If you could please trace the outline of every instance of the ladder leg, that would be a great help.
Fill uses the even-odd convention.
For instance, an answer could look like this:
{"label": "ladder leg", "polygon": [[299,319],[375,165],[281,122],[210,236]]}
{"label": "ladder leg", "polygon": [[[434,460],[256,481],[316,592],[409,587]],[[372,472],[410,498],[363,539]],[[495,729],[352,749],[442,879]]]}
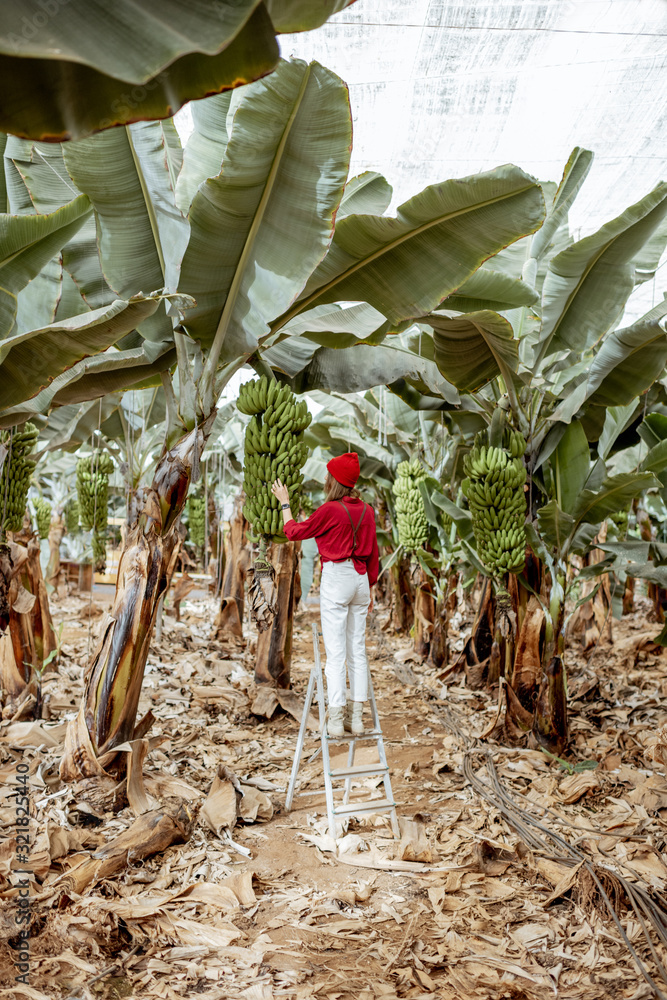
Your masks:
{"label": "ladder leg", "polygon": [[[369,692],[374,729],[381,733],[381,729],[370,671],[369,668]],[[383,737],[381,734],[377,739],[377,745],[379,758],[383,767],[387,767],[387,762]],[[390,814],[392,830],[395,839],[400,839],[400,831],[396,809],[397,808],[393,808]],[[388,769],[383,778],[385,794],[385,798],[390,801],[394,801],[389,772]]]}
{"label": "ladder leg", "polygon": [[326,724],[324,720],[324,711],[325,699],[322,672],[319,668],[319,655],[316,660],[316,676],[320,714],[322,721],[320,737],[321,741],[326,803],[329,831],[330,836],[336,841],[336,830],[332,781],[330,772],[331,768],[328,741],[328,733]]}
{"label": "ladder leg", "polygon": [[[348,769],[354,766],[356,741],[351,740],[349,745],[347,765]],[[349,796],[351,789],[351,777],[347,777],[345,783],[345,788],[343,800],[343,804],[347,804],[349,800]]]}
{"label": "ladder leg", "polygon": [[369,667],[368,674],[368,688],[372,722],[374,730],[381,731],[381,728],[377,708],[371,674]]}
{"label": "ladder leg", "polygon": [[324,733],[325,717],[326,712],[322,676],[318,629],[316,623],[312,623],[313,644],[314,658],[314,670],[316,671],[320,732]]}
{"label": "ladder leg", "polygon": [[285,805],[286,811],[290,811],[296,787],[296,781],[301,760],[310,709],[312,704],[316,678],[315,671],[315,667],[312,667],[309,679],[297,744],[294,760],[291,773]]}

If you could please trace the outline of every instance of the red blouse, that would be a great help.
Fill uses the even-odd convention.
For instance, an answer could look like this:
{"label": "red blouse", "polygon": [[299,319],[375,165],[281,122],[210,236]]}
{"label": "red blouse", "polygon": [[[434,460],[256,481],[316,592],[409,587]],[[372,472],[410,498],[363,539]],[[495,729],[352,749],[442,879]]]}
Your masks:
{"label": "red blouse", "polygon": [[[312,515],[305,520],[300,522],[293,520],[287,522],[284,527],[285,535],[291,540],[316,539],[322,563],[328,561],[339,562],[351,557],[358,573],[363,574],[367,572],[370,586],[374,586],[379,574],[379,562],[374,509],[367,503],[362,518],[362,500],[347,496],[343,501],[328,501],[314,511]],[[354,524],[361,523],[357,531],[355,552],[352,556],[353,529],[343,503],[348,508]]]}

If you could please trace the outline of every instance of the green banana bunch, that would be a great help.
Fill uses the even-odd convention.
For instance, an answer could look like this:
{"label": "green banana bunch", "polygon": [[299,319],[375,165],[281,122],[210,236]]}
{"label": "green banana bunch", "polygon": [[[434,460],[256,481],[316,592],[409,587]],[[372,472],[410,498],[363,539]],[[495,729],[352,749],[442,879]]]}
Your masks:
{"label": "green banana bunch", "polygon": [[418,484],[426,478],[426,472],[417,458],[410,462],[404,461],[397,466],[396,477],[392,490],[395,500],[396,519],[400,544],[407,550],[414,551],[423,547],[428,539],[428,528],[423,501]]}
{"label": "green banana bunch", "polygon": [[503,437],[503,447],[489,447],[487,431],[482,432],[476,436],[474,445],[464,460],[464,470],[468,478],[463,481],[462,489],[468,499],[478,555],[491,575],[522,572],[525,562],[526,537],[525,533],[526,501],[524,486],[526,479],[526,469],[523,461],[526,445],[525,438],[517,431],[506,428]]}
{"label": "green banana bunch", "polygon": [[241,386],[237,407],[243,413],[251,415],[245,434],[244,465],[244,491],[247,498],[242,512],[257,533],[272,537],[274,541],[283,542],[287,540],[282,531],[282,514],[278,500],[271,492],[272,483],[279,478],[287,486],[293,516],[297,514],[300,503],[300,492],[303,479],[301,470],[308,456],[308,449],[303,440],[303,433],[312,419],[305,400],[298,401],[288,386],[263,376]]}
{"label": "green banana bunch", "polygon": [[47,539],[49,534],[51,520],[52,508],[51,504],[45,499],[41,497],[37,497],[34,501],[35,513],[38,533],[41,539]]}
{"label": "green banana bunch", "polygon": [[34,458],[29,457],[33,451],[38,437],[38,429],[28,421],[20,430],[12,434],[8,431],[0,431],[0,444],[6,448],[7,452],[0,476],[0,516],[2,537],[7,531],[16,532],[21,529],[27,501],[27,495],[36,462]]}
{"label": "green banana bunch", "polygon": [[65,518],[65,522],[68,534],[72,535],[77,534],[80,530],[80,513],[78,499],[72,498],[67,504],[64,511]]}
{"label": "green banana bunch", "polygon": [[196,494],[192,494],[188,499],[188,530],[191,542],[199,548],[203,547],[205,542],[205,500],[203,496]]}
{"label": "green banana bunch", "polygon": [[622,535],[626,533],[628,527],[629,515],[629,509],[616,512],[610,515],[611,520],[618,530],[619,535]]}
{"label": "green banana bunch", "polygon": [[79,513],[82,528],[93,531],[92,539],[93,561],[96,566],[103,566],[106,555],[106,539],[108,515],[108,478],[114,467],[111,457],[98,451],[81,459],[77,463],[77,486]]}

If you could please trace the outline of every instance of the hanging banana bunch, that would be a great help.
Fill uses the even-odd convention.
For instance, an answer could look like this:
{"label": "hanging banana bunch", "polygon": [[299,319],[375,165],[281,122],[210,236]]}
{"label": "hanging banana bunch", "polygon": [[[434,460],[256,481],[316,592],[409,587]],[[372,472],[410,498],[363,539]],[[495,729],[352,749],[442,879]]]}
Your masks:
{"label": "hanging banana bunch", "polygon": [[205,541],[205,502],[204,497],[198,494],[192,494],[188,499],[188,530],[191,542],[198,548],[203,548]]}
{"label": "hanging banana bunch", "polygon": [[33,502],[35,511],[35,516],[37,524],[37,528],[40,538],[44,539],[48,538],[51,523],[52,507],[50,503],[45,499],[41,497],[37,497]]}
{"label": "hanging banana bunch", "polygon": [[464,460],[464,469],[468,478],[462,482],[462,489],[468,500],[478,555],[491,576],[501,576],[509,572],[518,573],[524,570],[526,539],[525,531],[526,501],[524,489],[526,470],[523,459],[527,443],[521,433],[506,427],[502,439],[503,447],[491,447],[488,442],[488,434],[485,430],[476,436],[474,445]]}
{"label": "hanging banana bunch", "polygon": [[396,471],[397,475],[392,490],[395,499],[396,519],[400,544],[408,551],[416,551],[424,546],[428,537],[428,528],[423,501],[419,488],[419,482],[426,478],[426,472],[417,458],[410,462],[404,461],[399,464]]}
{"label": "hanging banana bunch", "polygon": [[244,468],[244,490],[246,497],[243,513],[257,534],[264,535],[276,542],[285,542],[286,538],[282,531],[282,519],[279,502],[271,492],[271,485],[278,477],[287,486],[293,515],[298,512],[300,491],[303,480],[301,470],[306,461],[308,450],[303,440],[303,432],[312,420],[305,400],[298,401],[289,387],[264,377],[241,386],[237,407],[240,412],[252,415],[245,433]]}
{"label": "hanging banana bunch", "polygon": [[243,514],[260,537],[260,552],[253,569],[253,578],[249,590],[251,616],[261,632],[269,628],[277,609],[275,575],[272,565],[266,556],[267,541],[286,542],[286,537],[282,531],[282,515],[279,502],[271,492],[272,483],[278,478],[287,486],[293,516],[298,513],[303,477],[301,471],[309,452],[303,440],[303,433],[312,419],[305,400],[298,401],[289,387],[263,376],[241,386],[237,406],[240,412],[252,416],[245,433],[244,466],[244,490],[246,498]]}
{"label": "hanging banana bunch", "polygon": [[66,528],[69,535],[76,535],[80,530],[80,514],[79,503],[76,498],[72,498],[66,505],[64,511]]}
{"label": "hanging banana bunch", "polygon": [[36,462],[34,458],[29,457],[33,451],[38,437],[38,429],[29,421],[18,432],[0,431],[0,444],[6,448],[7,452],[0,476],[0,534],[4,540],[7,531],[16,532],[21,529],[26,508],[28,490]]}
{"label": "hanging banana bunch", "polygon": [[106,555],[106,538],[108,515],[108,478],[114,467],[111,457],[98,451],[81,459],[77,463],[77,486],[80,521],[83,529],[92,531],[92,541],[93,561],[96,569],[100,570],[104,567]]}

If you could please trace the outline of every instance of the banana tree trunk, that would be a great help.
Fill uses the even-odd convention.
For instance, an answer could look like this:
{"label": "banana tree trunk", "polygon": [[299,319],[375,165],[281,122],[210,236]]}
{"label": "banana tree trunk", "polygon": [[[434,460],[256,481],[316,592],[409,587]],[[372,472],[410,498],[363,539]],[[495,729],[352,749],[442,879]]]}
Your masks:
{"label": "banana tree trunk", "polygon": [[635,580],[632,576],[626,579],[622,603],[622,613],[624,616],[632,613],[634,609],[635,585]]}
{"label": "banana tree trunk", "polygon": [[3,548],[4,578],[7,625],[0,639],[0,681],[2,688],[3,718],[34,717],[39,707],[39,667],[32,627],[32,609],[36,599],[25,588],[22,581],[22,575],[28,560],[28,549],[11,541]]}
{"label": "banana tree trunk", "polygon": [[255,667],[255,680],[257,684],[266,684],[281,688],[289,688],[292,650],[293,616],[300,592],[298,573],[299,542],[288,542],[273,546],[272,561],[276,574],[277,600],[277,612],[270,627],[258,634]]}
{"label": "banana tree trunk", "polygon": [[38,540],[34,537],[29,540],[27,547],[28,556],[22,572],[22,583],[26,590],[35,597],[31,613],[32,629],[38,666],[42,665],[49,655],[57,649],[56,634],[53,625],[46,585],[42,571],[40,557],[40,545]]}
{"label": "banana tree trunk", "polygon": [[214,637],[219,640],[227,633],[239,638],[243,638],[243,623],[245,604],[245,581],[249,560],[249,551],[247,543],[247,532],[248,524],[242,513],[243,499],[240,494],[235,500],[233,513],[225,542],[225,570],[222,585],[222,591],[220,607],[215,623]]}
{"label": "banana tree trunk", "polygon": [[106,774],[104,769],[115,757],[114,748],[146,729],[136,718],[146,663],[159,603],[166,590],[173,551],[178,542],[178,520],[185,503],[193,472],[197,468],[214,416],[214,412],[203,424],[188,433],[159,460],[151,487],[141,487],[131,501],[123,550],[119,562],[116,592],[109,623],[101,636],[87,671],[83,699],[77,718],[69,723],[60,770],[61,778],[66,781]]}
{"label": "banana tree trunk", "polygon": [[456,609],[457,605],[457,590],[459,579],[458,573],[449,573],[446,588],[436,603],[433,632],[431,637],[428,664],[438,670],[447,665],[449,655],[449,619]]}
{"label": "banana tree trunk", "polygon": [[414,617],[415,621],[414,649],[416,654],[425,659],[429,656],[436,615],[436,604],[432,578],[420,567],[418,571],[415,589]]}
{"label": "banana tree trunk", "polygon": [[518,628],[515,633],[506,634],[500,641],[500,660],[505,663],[505,733],[512,740],[523,740],[528,737],[529,745],[543,746],[552,753],[561,754],[568,741],[567,700],[563,659],[564,645],[563,627],[564,615],[564,600],[554,601],[551,581],[544,571],[532,575],[534,582],[540,581],[540,596],[523,593],[523,587],[514,583],[508,587],[508,596]]}
{"label": "banana tree trunk", "polygon": [[393,597],[392,625],[395,631],[400,634],[407,634],[414,624],[414,597],[411,579],[409,558],[404,557],[392,565],[390,572],[391,574]]}
{"label": "banana tree trunk", "polygon": [[60,573],[60,545],[65,531],[65,527],[61,513],[54,510],[49,531],[48,541],[50,553],[46,571],[45,579],[47,586],[51,586],[55,589],[57,585],[58,578]]}

